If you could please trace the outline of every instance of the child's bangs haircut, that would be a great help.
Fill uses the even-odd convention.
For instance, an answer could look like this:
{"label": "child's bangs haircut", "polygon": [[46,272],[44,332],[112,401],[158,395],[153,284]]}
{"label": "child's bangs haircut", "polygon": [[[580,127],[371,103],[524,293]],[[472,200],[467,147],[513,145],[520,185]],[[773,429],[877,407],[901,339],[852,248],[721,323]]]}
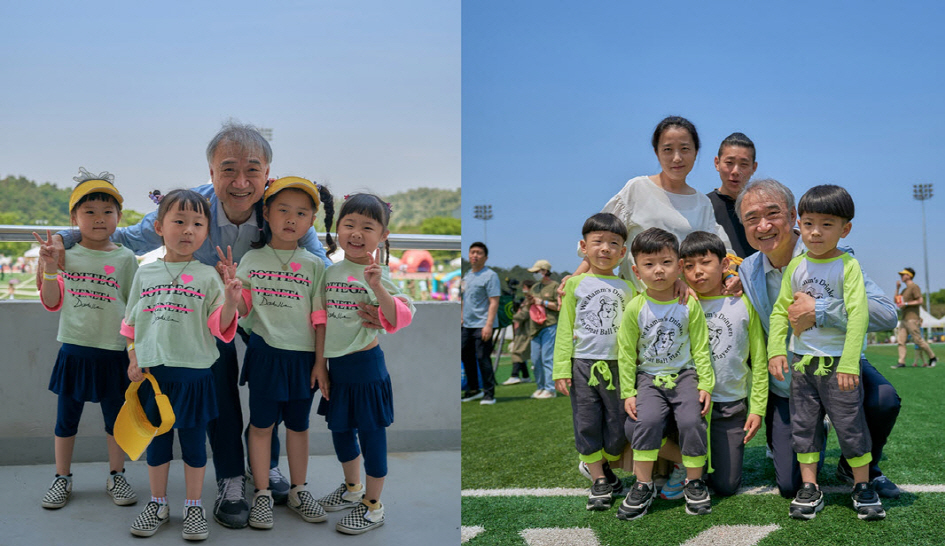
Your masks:
{"label": "child's bangs haircut", "polygon": [[211,216],[209,201],[201,195],[191,190],[183,189],[176,189],[163,196],[160,202],[157,215],[157,220],[162,221],[170,209],[175,206],[177,210],[188,210],[200,213],[206,217],[209,223]]}
{"label": "child's bangs haircut", "polygon": [[[383,201],[377,195],[364,193],[358,193],[346,197],[338,215],[337,226],[346,215],[358,213],[376,221],[381,224],[385,231],[388,229],[390,214],[389,204]],[[390,242],[388,238],[384,240],[385,251],[383,263],[385,265],[389,264],[390,250]]]}
{"label": "child's bangs haircut", "polygon": [[383,202],[378,196],[372,194],[362,193],[347,196],[338,215],[338,222],[347,215],[355,213],[361,214],[370,218],[378,222],[386,229],[388,228],[390,213],[387,203]]}
{"label": "child's bangs haircut", "polygon": [[684,259],[712,254],[718,257],[720,262],[728,255],[723,242],[719,236],[715,234],[703,231],[696,231],[689,234],[681,243],[679,249],[679,255],[680,259]]}
{"label": "child's bangs haircut", "polygon": [[807,213],[824,214],[840,217],[847,223],[854,218],[855,209],[853,199],[845,189],[836,185],[820,185],[812,188],[803,195],[798,204],[798,214],[802,215]]}
{"label": "child's bangs haircut", "polygon": [[598,213],[593,215],[586,220],[582,229],[582,237],[586,238],[588,233],[599,231],[612,233],[622,238],[625,242],[628,237],[628,231],[626,226],[616,215],[609,213]]}
{"label": "child's bangs haircut", "polygon": [[679,249],[678,240],[675,235],[659,228],[654,227],[646,230],[637,235],[632,242],[630,251],[635,261],[639,254],[655,254],[665,249],[671,249],[678,257]]}

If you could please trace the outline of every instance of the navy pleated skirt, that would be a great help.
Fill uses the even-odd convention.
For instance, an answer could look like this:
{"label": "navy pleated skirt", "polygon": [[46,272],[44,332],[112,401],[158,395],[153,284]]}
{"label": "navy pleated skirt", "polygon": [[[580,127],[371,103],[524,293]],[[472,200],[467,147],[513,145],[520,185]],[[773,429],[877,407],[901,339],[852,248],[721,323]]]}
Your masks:
{"label": "navy pleated skirt", "polygon": [[310,388],[311,374],[315,361],[315,352],[285,350],[269,346],[262,337],[254,333],[250,337],[240,378],[240,385],[248,383],[253,395],[267,400],[282,401],[306,399],[312,398],[314,390]]}
{"label": "navy pleated skirt", "polygon": [[[191,428],[204,425],[218,416],[218,407],[215,385],[211,370],[164,366],[150,366],[149,371],[155,378],[163,394],[167,395],[171,403],[175,416],[174,428]],[[154,392],[149,381],[145,381],[137,391],[147,418],[155,425],[159,425],[161,421],[154,397]]]}
{"label": "navy pleated skirt", "polygon": [[127,372],[129,364],[127,353],[123,350],[116,351],[63,343],[60,349],[48,386],[49,390],[61,396],[68,397],[78,401],[99,403],[104,399],[124,397],[124,393],[129,383]]}
{"label": "navy pleated skirt", "polygon": [[372,349],[334,358],[328,359],[330,386],[330,400],[321,399],[317,411],[318,415],[325,415],[329,430],[340,432],[353,429],[374,430],[386,427],[393,423],[394,417],[392,398],[392,386],[382,350],[378,346]]}

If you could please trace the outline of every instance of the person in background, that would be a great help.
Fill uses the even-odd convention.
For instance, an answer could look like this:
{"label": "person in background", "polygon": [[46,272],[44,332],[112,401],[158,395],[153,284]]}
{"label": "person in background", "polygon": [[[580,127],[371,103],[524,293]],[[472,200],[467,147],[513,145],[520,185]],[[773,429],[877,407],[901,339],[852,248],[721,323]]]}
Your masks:
{"label": "person in background", "polygon": [[531,356],[533,360],[537,390],[530,397],[538,399],[547,399],[556,397],[552,376],[554,349],[560,303],[560,299],[557,290],[557,284],[551,278],[551,264],[546,260],[538,260],[528,271],[534,275],[536,283],[528,294],[525,304],[529,306],[531,337]]}
{"label": "person in background", "polygon": [[[491,359],[493,330],[498,327],[498,311],[501,289],[498,274],[485,266],[488,256],[488,248],[483,242],[472,242],[469,248],[469,259],[471,268],[463,277],[463,296],[462,300],[463,318],[461,334],[461,356],[467,380],[467,388],[460,401],[465,402],[481,399],[481,405],[490,405],[495,403],[495,379]],[[480,372],[482,376],[482,390],[480,390],[479,379]]]}
{"label": "person in background", "polygon": [[892,368],[901,368],[906,366],[905,361],[907,350],[907,336],[911,335],[914,342],[929,358],[929,366],[934,367],[937,362],[937,358],[928,343],[924,338],[920,327],[921,319],[919,311],[924,300],[920,287],[914,282],[915,270],[907,266],[900,272],[901,282],[905,284],[905,288],[901,292],[896,305],[901,309],[902,317],[900,326],[897,333],[898,349],[898,363]]}
{"label": "person in background", "polygon": [[[531,340],[526,323],[529,319],[528,308],[522,299],[513,317],[513,339],[511,344],[510,355],[513,367],[510,377],[502,385],[512,385],[530,381],[528,362],[530,358],[530,344]],[[531,279],[527,279],[522,282],[523,293],[528,294],[535,282]]]}

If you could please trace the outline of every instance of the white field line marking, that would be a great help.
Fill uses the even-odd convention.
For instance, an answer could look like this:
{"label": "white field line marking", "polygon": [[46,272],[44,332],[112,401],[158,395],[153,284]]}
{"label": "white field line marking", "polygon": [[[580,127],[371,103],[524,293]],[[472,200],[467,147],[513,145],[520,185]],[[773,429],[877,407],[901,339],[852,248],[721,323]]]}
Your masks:
{"label": "white field line marking", "polygon": [[461,526],[461,543],[465,543],[474,538],[485,531],[484,527],[480,526]]}
{"label": "white field line marking", "polygon": [[592,529],[586,528],[534,528],[523,530],[520,534],[523,538],[528,546],[558,546],[566,544],[570,546],[600,546],[600,543]]}
{"label": "white field line marking", "polygon": [[[589,488],[512,488],[508,489],[462,489],[462,497],[517,497],[521,496],[544,497],[580,497],[589,495]],[[899,484],[900,491],[911,493],[945,493],[945,484]],[[772,494],[777,494],[777,488],[773,486],[748,487],[739,488],[738,493],[751,495]],[[825,486],[821,489],[826,493],[850,493],[853,486]]]}
{"label": "white field line marking", "polygon": [[728,546],[753,546],[771,533],[779,529],[778,525],[755,526],[751,525],[720,525],[709,528],[680,546],[715,546],[721,544]]}

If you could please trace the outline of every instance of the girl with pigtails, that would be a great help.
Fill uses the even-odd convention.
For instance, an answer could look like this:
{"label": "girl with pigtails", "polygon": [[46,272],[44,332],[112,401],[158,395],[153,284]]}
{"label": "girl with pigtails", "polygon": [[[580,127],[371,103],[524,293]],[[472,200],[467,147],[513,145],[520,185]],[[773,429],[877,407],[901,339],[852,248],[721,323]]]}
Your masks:
{"label": "girl with pigtails", "polygon": [[[325,301],[327,312],[327,328],[324,355],[328,362],[328,382],[320,383],[323,396],[317,412],[326,417],[337,456],[342,465],[344,481],[336,490],[318,501],[326,511],[354,509],[336,524],[336,530],[346,534],[360,534],[384,525],[384,510],[380,497],[387,471],[386,429],[393,421],[392,387],[382,351],[377,340],[377,330],[364,327],[357,313],[360,303],[379,306],[380,321],[386,331],[391,333],[409,324],[415,311],[412,303],[391,280],[388,267],[390,206],[375,195],[364,193],[347,196],[338,216],[337,227],[338,244],[345,254],[344,260],[327,268],[325,278]],[[366,485],[361,484],[360,471],[362,455],[366,474]],[[380,242],[385,242],[384,265],[380,263]]]}

